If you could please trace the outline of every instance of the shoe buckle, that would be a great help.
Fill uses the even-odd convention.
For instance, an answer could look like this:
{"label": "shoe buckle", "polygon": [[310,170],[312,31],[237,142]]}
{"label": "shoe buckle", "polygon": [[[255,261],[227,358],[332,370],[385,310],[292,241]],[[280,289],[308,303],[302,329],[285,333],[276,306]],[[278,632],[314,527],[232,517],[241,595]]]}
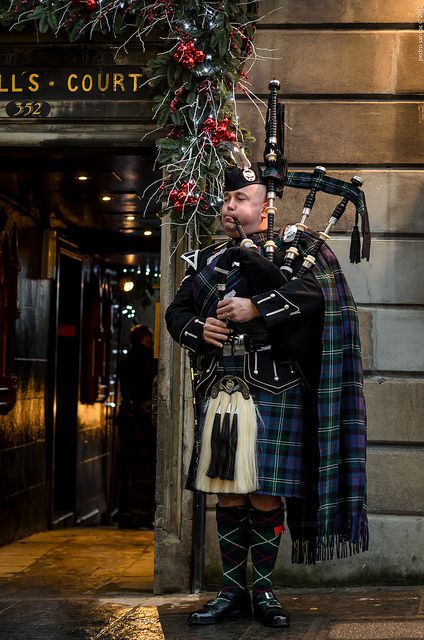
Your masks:
{"label": "shoe buckle", "polygon": [[272,592],[265,592],[264,595],[267,600],[270,600],[274,598],[272,597],[274,597]]}

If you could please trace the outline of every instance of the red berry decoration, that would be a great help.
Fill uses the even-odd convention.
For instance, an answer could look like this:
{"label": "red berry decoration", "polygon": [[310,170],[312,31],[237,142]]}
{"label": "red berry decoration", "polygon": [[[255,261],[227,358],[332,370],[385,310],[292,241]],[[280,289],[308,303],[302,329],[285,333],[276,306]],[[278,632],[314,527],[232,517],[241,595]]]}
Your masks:
{"label": "red berry decoration", "polygon": [[195,206],[199,203],[201,199],[198,195],[193,192],[196,186],[193,181],[183,181],[178,188],[173,188],[169,193],[169,199],[174,209],[178,213],[182,213],[185,207],[190,206]]}
{"label": "red berry decoration", "polygon": [[184,83],[180,88],[176,90],[175,95],[173,99],[170,104],[170,113],[173,113],[177,107],[181,99],[181,95],[184,90],[186,83]]}
{"label": "red berry decoration", "polygon": [[202,131],[210,140],[214,146],[218,146],[222,141],[235,141],[236,135],[234,131],[230,131],[229,127],[231,124],[230,118],[225,118],[220,121],[210,117],[204,121]]}
{"label": "red berry decoration", "polygon": [[204,62],[204,61],[206,57],[205,53],[201,50],[196,50],[194,54],[195,60],[197,64]]}
{"label": "red berry decoration", "polygon": [[87,11],[91,12],[96,10],[97,8],[97,0],[85,0],[85,6],[87,10]]}
{"label": "red berry decoration", "polygon": [[185,34],[179,44],[173,56],[174,60],[179,63],[185,68],[190,70],[205,60],[206,56],[202,50],[197,50],[194,41],[186,34]]}

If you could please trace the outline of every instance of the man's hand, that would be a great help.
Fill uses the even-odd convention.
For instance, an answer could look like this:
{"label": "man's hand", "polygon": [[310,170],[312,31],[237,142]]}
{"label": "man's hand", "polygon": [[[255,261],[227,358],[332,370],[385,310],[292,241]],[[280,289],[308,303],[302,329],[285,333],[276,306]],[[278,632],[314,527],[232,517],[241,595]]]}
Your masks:
{"label": "man's hand", "polygon": [[207,343],[217,347],[222,348],[228,337],[231,332],[226,323],[216,318],[212,317],[207,317],[203,329],[203,338]]}
{"label": "man's hand", "polygon": [[219,320],[226,321],[230,320],[239,323],[246,322],[260,316],[260,313],[255,305],[249,298],[236,297],[232,297],[220,301],[217,306],[217,316]]}

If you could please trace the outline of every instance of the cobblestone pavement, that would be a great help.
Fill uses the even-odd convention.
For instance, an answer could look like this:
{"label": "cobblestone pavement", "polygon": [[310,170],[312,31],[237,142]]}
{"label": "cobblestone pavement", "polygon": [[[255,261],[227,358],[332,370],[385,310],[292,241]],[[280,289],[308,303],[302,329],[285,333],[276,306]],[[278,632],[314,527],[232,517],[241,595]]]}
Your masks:
{"label": "cobblestone pavement", "polygon": [[153,533],[147,531],[121,530],[110,528],[70,529],[40,533],[0,549],[0,640],[218,640],[280,640],[397,640],[424,639],[424,588],[414,587],[287,590],[277,592],[291,614],[292,623],[290,629],[274,630],[245,619],[223,623],[217,627],[189,628],[186,622],[188,612],[197,608],[213,594],[153,596]]}

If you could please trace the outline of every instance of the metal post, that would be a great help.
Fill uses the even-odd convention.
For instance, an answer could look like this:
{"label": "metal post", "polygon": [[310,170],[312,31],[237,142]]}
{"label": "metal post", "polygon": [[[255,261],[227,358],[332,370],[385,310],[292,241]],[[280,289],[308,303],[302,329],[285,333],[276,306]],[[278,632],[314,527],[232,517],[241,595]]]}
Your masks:
{"label": "metal post", "polygon": [[194,491],[193,496],[193,514],[192,537],[191,572],[191,593],[198,593],[202,591],[203,585],[204,559],[205,537],[206,507],[206,494],[199,491]]}

